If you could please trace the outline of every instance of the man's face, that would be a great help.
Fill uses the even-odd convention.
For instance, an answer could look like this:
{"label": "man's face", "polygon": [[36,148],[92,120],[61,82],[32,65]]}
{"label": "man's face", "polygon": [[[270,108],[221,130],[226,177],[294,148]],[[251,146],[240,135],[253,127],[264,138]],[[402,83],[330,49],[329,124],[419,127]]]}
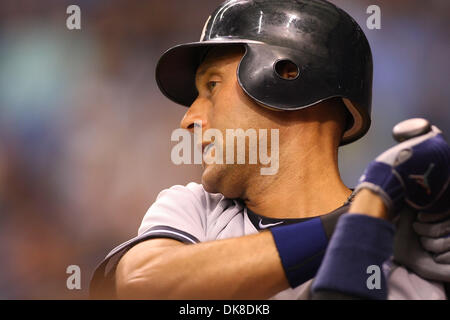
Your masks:
{"label": "man's face", "polygon": [[[230,164],[226,163],[226,150],[225,145],[230,142],[226,138],[226,129],[257,129],[269,129],[276,128],[276,124],[273,120],[272,113],[279,113],[260,107],[244,93],[237,80],[237,69],[244,52],[242,47],[224,47],[213,49],[199,67],[196,76],[196,84],[199,94],[197,98],[186,113],[181,123],[182,128],[193,130],[195,122],[201,122],[203,132],[212,128],[221,131],[223,138],[223,164],[207,164],[203,162],[204,171],[202,177],[202,184],[208,192],[224,194],[227,198],[235,198],[242,197],[250,177],[260,173],[260,164],[248,164],[248,139],[246,139],[246,159],[245,164]],[[219,144],[215,142],[211,148],[206,148],[207,153],[216,154]],[[203,151],[209,142],[202,138]],[[267,144],[270,151],[270,137]]]}

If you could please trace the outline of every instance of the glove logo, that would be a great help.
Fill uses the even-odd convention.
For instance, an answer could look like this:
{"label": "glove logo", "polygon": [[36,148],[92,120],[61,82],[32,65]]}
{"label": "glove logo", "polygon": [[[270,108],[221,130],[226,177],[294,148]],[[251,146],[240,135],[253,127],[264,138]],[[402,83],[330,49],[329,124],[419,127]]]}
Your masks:
{"label": "glove logo", "polygon": [[435,165],[434,163],[431,163],[426,172],[422,175],[409,175],[409,178],[412,179],[416,180],[417,184],[418,184],[425,189],[428,195],[432,194],[431,193],[431,189],[429,185],[428,178],[428,177]]}

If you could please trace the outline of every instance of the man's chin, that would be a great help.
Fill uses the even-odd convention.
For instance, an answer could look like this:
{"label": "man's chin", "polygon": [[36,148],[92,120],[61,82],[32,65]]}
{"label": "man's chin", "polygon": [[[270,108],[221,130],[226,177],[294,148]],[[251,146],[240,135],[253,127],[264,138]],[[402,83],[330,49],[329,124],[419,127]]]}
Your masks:
{"label": "man's chin", "polygon": [[207,192],[212,193],[221,193],[219,179],[220,181],[220,170],[217,170],[216,166],[214,165],[204,165],[204,169],[203,171],[201,180],[203,187]]}
{"label": "man's chin", "polygon": [[240,187],[242,184],[232,177],[235,176],[236,172],[233,172],[231,168],[225,165],[212,164],[205,166],[202,176],[202,183],[203,187],[207,192],[212,193],[220,193],[227,198],[232,199],[239,198],[241,189]]}

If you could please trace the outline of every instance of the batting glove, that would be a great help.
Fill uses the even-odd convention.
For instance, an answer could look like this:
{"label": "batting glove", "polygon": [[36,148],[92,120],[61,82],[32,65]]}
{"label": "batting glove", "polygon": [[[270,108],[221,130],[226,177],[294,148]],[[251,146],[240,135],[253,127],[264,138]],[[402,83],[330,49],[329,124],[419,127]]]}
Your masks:
{"label": "batting glove", "polygon": [[[439,214],[419,213],[417,220],[413,225],[413,229],[420,238],[419,238],[423,248],[432,254],[435,262],[442,264],[448,264],[450,269],[450,209],[448,212]],[[448,280],[450,283],[450,275]]]}
{"label": "batting glove", "polygon": [[413,208],[425,212],[446,212],[450,206],[450,197],[448,197],[448,191],[450,179],[450,147],[437,127],[431,126],[431,130],[427,133],[410,139],[391,148],[377,157],[375,161],[371,162],[360,179],[355,191],[366,188],[376,193],[381,197],[390,213],[397,213],[405,201]]}
{"label": "batting glove", "polygon": [[438,214],[420,213],[417,215],[413,212],[406,210],[400,214],[397,223],[397,231],[394,248],[394,260],[403,265],[425,279],[450,283],[450,211]]}

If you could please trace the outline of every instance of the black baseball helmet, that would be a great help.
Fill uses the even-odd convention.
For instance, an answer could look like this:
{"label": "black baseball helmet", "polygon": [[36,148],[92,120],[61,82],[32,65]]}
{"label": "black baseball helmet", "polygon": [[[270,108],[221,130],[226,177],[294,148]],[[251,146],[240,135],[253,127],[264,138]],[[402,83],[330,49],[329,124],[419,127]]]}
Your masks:
{"label": "black baseball helmet", "polygon": [[[237,76],[240,85],[246,94],[259,104],[268,108],[282,110],[296,110],[308,107],[330,98],[341,97],[349,112],[350,117],[340,145],[347,144],[360,138],[368,131],[370,124],[372,81],[373,66],[370,46],[361,28],[346,12],[325,0],[227,0],[209,16],[201,35],[200,41],[176,46],[165,52],[159,60],[156,70],[156,81],[163,94],[176,103],[189,107],[195,100],[198,94],[195,84],[195,73],[206,53],[212,47],[242,44],[245,48],[245,53],[238,67]],[[280,75],[278,65],[288,63],[296,66],[298,75],[294,78],[287,79]]]}

